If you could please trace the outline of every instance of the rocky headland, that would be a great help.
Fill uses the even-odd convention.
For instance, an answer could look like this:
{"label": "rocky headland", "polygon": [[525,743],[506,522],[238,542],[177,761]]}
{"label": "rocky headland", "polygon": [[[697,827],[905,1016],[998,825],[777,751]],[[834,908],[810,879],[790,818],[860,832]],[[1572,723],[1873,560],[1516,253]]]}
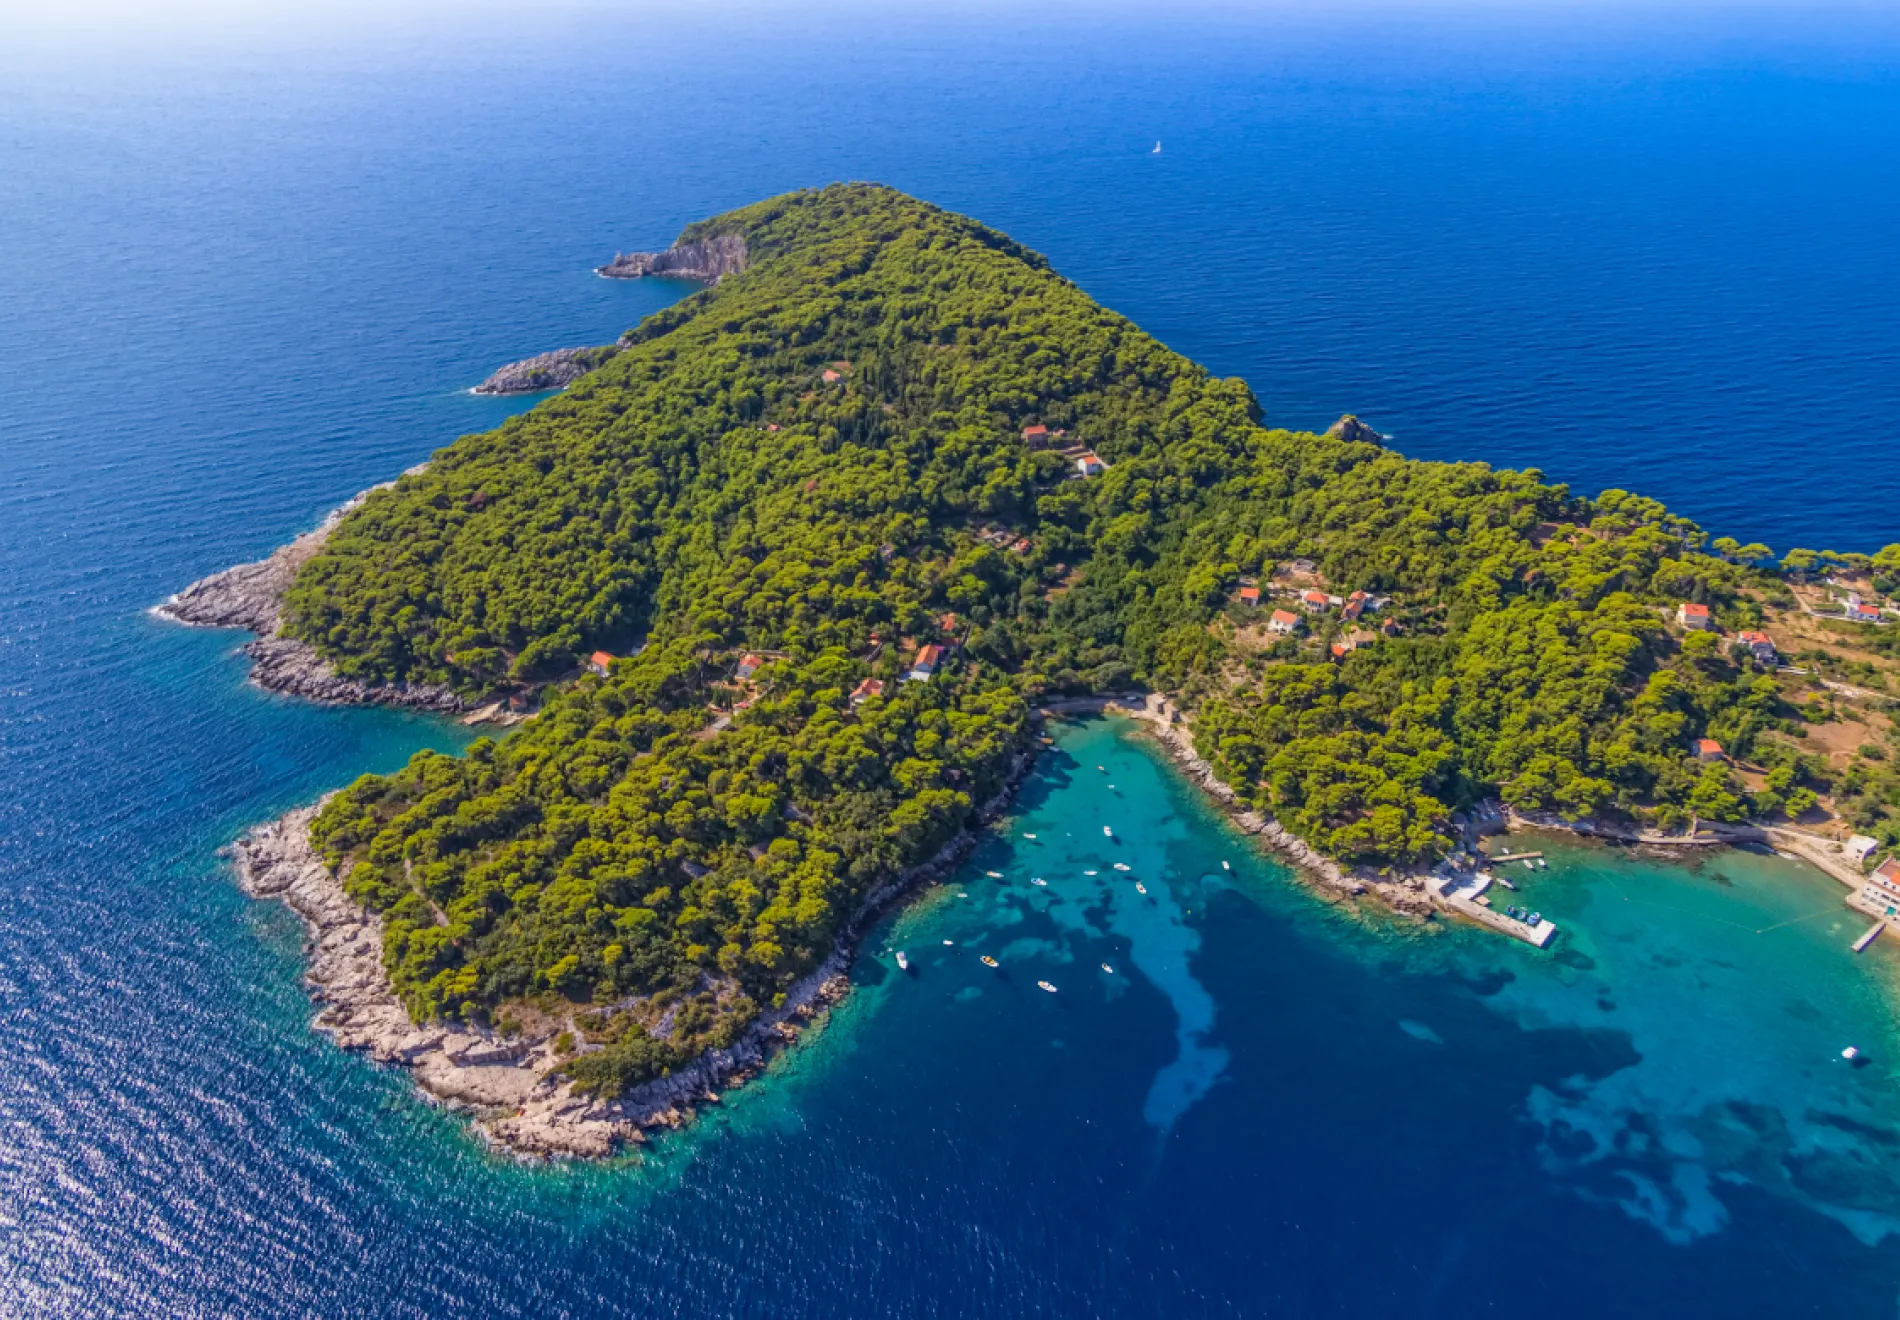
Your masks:
{"label": "rocky headland", "polygon": [[154,609],[156,615],[192,626],[246,629],[258,636],[242,649],[252,662],[252,679],[266,689],[328,703],[380,704],[449,713],[465,710],[467,705],[450,689],[423,685],[368,683],[343,677],[306,642],[281,635],[282,603],[300,567],[317,553],[342,518],[371,494],[394,483],[383,483],[353,497],[319,524],[262,560],[232,567],[194,582]]}
{"label": "rocky headland", "polygon": [[[581,1034],[569,1020],[507,1035],[473,1023],[415,1023],[394,993],[383,962],[383,927],[380,918],[354,901],[310,841],[309,829],[322,801],[255,828],[232,845],[240,883],[249,896],[282,900],[303,920],[307,933],[307,983],[320,1007],[313,1024],[343,1047],[408,1071],[417,1086],[433,1099],[467,1113],[484,1137],[508,1152],[536,1158],[603,1158],[644,1137],[646,1129],[680,1127],[703,1104],[719,1102],[719,1091],[757,1076],[771,1056],[849,992],[847,969],[865,930],[892,904],[919,885],[944,878],[975,846],[977,832],[964,830],[929,861],[901,873],[865,897],[824,963],[789,989],[780,1005],[763,1013],[730,1048],[707,1051],[684,1067],[607,1102],[579,1094],[559,1069],[570,1056],[556,1049],[562,1035],[577,1041]],[[979,821],[988,821],[1004,810],[1036,753],[1027,749],[1015,758],[1006,788],[979,811]]]}
{"label": "rocky headland", "polygon": [[544,353],[502,366],[474,388],[473,393],[484,395],[515,395],[563,388],[606,362],[619,350],[616,346],[566,348]]}
{"label": "rocky headland", "polygon": [[697,280],[714,283],[745,268],[748,256],[745,238],[737,234],[716,236],[701,242],[677,243],[660,253],[618,253],[613,261],[595,270],[597,274],[607,278],[638,278],[650,276]]}

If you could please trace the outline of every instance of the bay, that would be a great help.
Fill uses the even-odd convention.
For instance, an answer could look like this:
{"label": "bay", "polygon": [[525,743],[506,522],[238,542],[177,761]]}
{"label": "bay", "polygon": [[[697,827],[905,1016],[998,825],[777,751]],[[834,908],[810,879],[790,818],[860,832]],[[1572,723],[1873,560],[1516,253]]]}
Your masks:
{"label": "bay", "polygon": [[[1627,484],[1739,538],[1870,549],[1891,540],[1900,473],[1883,430],[1900,400],[1893,315],[1895,34],[1878,13],[1621,16],[1305,15],[841,11],[826,24],[767,11],[631,16],[584,6],[536,21],[368,22],[358,29],[14,43],[0,65],[0,790],[0,1315],[478,1315],[1843,1314],[1896,1306],[1893,960],[1879,947],[1855,961],[1837,886],[1789,862],[1730,853],[1693,870],[1547,840],[1556,864],[1522,883],[1566,933],[1552,954],[1324,905],[1241,841],[1114,722],[1066,728],[1005,831],[957,878],[877,933],[833,1022],[692,1131],[613,1168],[524,1168],[496,1160],[395,1076],[337,1051],[308,1028],[294,921],[239,897],[215,851],[246,826],[466,730],[389,712],[324,710],[247,689],[235,636],[165,626],[144,610],[195,576],[269,550],[351,493],[528,404],[465,392],[502,360],[611,337],[687,289],[593,278],[613,250],[663,245],[686,222],[794,185],[874,176],[997,224],[1174,347],[1257,388],[1270,418],[1310,426],[1358,410],[1410,453],[1536,465],[1584,490]],[[1104,822],[1150,895],[1101,864]],[[899,979],[884,949],[917,954],[918,976]]]}

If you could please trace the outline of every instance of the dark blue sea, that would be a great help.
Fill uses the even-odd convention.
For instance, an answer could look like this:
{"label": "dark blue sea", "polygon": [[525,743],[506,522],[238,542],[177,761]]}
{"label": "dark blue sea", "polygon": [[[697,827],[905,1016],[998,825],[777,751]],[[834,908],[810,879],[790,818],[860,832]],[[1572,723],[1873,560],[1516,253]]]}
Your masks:
{"label": "dark blue sea", "polygon": [[1125,725],[1065,725],[1011,818],[962,872],[877,931],[833,1020],[692,1129],[611,1167],[528,1167],[496,1158],[404,1082],[313,1033],[292,917],[241,897],[216,850],[249,825],[465,732],[422,718],[280,701],[245,685],[238,636],[164,625],[147,608],[201,574],[266,553],[352,493],[525,406],[466,393],[503,360],[611,337],[688,289],[591,277],[615,251],[662,246],[687,222],[788,188],[877,178],[998,225],[1175,348],[1254,387],[1271,421],[1312,428],[1357,411],[1411,454],[1534,466],[1584,492],[1629,486],[1740,540],[1866,551],[1900,539],[1900,23],[1890,8],[1470,9],[896,7],[407,7],[401,2],[331,15],[99,7],[14,24],[0,47],[0,1316],[752,1317],[1891,1316],[1900,1313],[1900,962],[1879,947],[1856,960],[1838,886],[1795,863],[1737,853],[1681,868],[1544,839],[1553,865],[1518,882],[1565,933],[1546,954],[1442,925],[1425,930],[1321,902],[1224,826]]}

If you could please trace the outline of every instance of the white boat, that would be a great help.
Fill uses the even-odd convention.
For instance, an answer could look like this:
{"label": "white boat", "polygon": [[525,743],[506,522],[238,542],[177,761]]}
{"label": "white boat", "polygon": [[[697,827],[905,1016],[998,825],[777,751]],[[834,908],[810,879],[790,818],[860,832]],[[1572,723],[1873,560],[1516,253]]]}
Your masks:
{"label": "white boat", "polygon": [[1046,880],[1040,877],[1034,877],[1031,881],[1032,884],[1037,886],[1046,887],[1047,883]]}
{"label": "white boat", "polygon": [[1102,827],[1104,836],[1112,839],[1114,836],[1112,828],[1105,825]]}
{"label": "white boat", "polygon": [[1140,894],[1146,895],[1148,891],[1146,890],[1145,885],[1138,881],[1137,881],[1135,887]]}
{"label": "white boat", "polygon": [[1157,140],[1152,150],[1151,154],[1161,154],[1162,148],[1160,141]]}
{"label": "white boat", "polygon": [[909,961],[905,952],[900,950],[895,953],[895,961],[900,970],[908,971],[909,967]]}
{"label": "white boat", "polygon": [[1857,1060],[1860,1053],[1857,1047],[1851,1045],[1842,1050],[1841,1055],[1843,1059],[1851,1062]]}
{"label": "white boat", "polygon": [[1114,974],[1114,968],[1108,963],[1101,964],[1101,969],[1106,973],[1112,975]]}
{"label": "white boat", "polygon": [[960,891],[956,894],[958,898],[963,899],[967,898],[968,896],[967,892]]}
{"label": "white boat", "polygon": [[990,871],[986,871],[985,873],[988,878],[1003,878],[1001,873],[992,870]]}
{"label": "white boat", "polygon": [[1083,875],[1092,877],[1099,874],[1096,870],[1091,869],[1083,871]]}
{"label": "white boat", "polygon": [[1025,832],[1022,837],[1032,841],[1037,839],[1037,835],[1034,833],[1029,833]]}
{"label": "white boat", "polygon": [[942,942],[944,946],[954,946],[954,941],[949,939],[944,939]]}
{"label": "white boat", "polygon": [[1000,965],[994,957],[987,955],[982,955],[980,961],[986,966],[992,968],[996,968]]}
{"label": "white boat", "polygon": [[1040,988],[1049,993],[1057,993],[1057,988],[1052,984],[1045,980],[1040,980],[1036,983]]}
{"label": "white boat", "polygon": [[1126,864],[1118,862],[1113,865],[1116,870],[1124,872],[1131,870],[1131,868]]}
{"label": "white boat", "polygon": [[1231,871],[1231,867],[1229,861],[1223,860],[1221,864],[1224,871]]}

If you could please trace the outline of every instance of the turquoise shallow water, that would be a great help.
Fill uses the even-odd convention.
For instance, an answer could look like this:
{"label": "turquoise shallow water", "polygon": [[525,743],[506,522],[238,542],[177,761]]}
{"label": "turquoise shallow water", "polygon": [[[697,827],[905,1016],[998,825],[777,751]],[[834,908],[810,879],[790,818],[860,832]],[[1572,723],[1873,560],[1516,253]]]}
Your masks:
{"label": "turquoise shallow water", "polygon": [[[1356,408],[1416,454],[1534,463],[1584,489],[1630,481],[1735,536],[1872,548],[1896,538],[1890,420],[1900,409],[1894,320],[1896,35],[1884,11],[1702,16],[1155,14],[717,15],[663,23],[580,5],[522,24],[377,19],[306,42],[100,32],[58,48],[0,42],[0,51],[0,870],[0,1315],[663,1316],[1886,1315],[1896,1311],[1892,957],[1850,958],[1832,884],[1782,861],[1729,855],[1696,872],[1559,843],[1524,892],[1568,931],[1554,953],[1329,907],[1285,879],[1109,723],[1073,728],[969,873],[895,919],[854,968],[861,992],[763,1084],[628,1167],[530,1170],[495,1160],[405,1085],[310,1032],[293,920],[240,898],[215,852],[245,826],[464,731],[386,712],[321,710],[247,689],[234,637],[163,626],[144,610],[192,577],[268,551],[350,494],[527,405],[464,392],[499,361],[562,344],[603,342],[684,290],[593,279],[591,264],[773,191],[841,177],[878,177],[995,222],[1175,347],[1256,387],[1271,418],[1311,426]],[[1875,1060],[1856,1072],[1833,1062],[1850,1039]],[[918,975],[896,977],[885,947],[917,953]],[[1099,865],[1121,855],[1151,894]]]}

